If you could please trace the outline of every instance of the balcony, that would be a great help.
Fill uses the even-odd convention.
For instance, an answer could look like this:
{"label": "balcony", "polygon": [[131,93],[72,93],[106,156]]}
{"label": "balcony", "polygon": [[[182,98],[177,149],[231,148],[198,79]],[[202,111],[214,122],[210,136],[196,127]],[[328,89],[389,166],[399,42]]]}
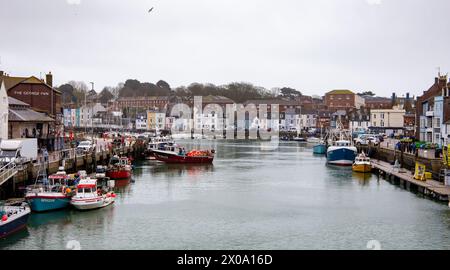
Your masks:
{"label": "balcony", "polygon": [[426,114],[427,117],[434,117],[434,111],[427,111]]}

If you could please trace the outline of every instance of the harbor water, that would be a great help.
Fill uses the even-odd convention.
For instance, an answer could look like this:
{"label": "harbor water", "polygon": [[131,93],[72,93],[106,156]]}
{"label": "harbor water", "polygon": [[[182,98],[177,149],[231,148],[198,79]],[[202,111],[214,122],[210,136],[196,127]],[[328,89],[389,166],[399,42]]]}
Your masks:
{"label": "harbor water", "polygon": [[136,163],[132,180],[119,183],[116,189],[118,196],[115,205],[103,209],[86,212],[68,210],[31,215],[27,229],[8,238],[0,240],[0,249],[66,249],[68,244],[78,243],[81,249],[292,249],[367,249],[367,243],[372,240],[378,241],[383,249],[450,249],[450,208],[446,205],[420,196],[393,185],[374,175],[362,175],[352,172],[350,168],[328,167],[324,156],[314,156],[312,146],[299,143],[281,143],[278,148],[263,142],[250,142],[194,140],[178,142],[188,148],[214,148],[217,152],[213,165],[168,165],[154,161],[140,161]]}

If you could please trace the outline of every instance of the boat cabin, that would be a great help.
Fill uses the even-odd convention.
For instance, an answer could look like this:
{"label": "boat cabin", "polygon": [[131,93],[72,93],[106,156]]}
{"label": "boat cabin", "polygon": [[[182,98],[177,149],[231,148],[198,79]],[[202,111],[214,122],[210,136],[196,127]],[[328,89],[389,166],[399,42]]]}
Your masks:
{"label": "boat cabin", "polygon": [[337,141],[333,144],[336,146],[347,147],[351,146],[351,142],[346,140],[341,140]]}
{"label": "boat cabin", "polygon": [[97,180],[95,179],[85,178],[87,179],[82,179],[77,186],[77,197],[84,197],[82,198],[91,197],[97,197],[98,193],[97,192]]}

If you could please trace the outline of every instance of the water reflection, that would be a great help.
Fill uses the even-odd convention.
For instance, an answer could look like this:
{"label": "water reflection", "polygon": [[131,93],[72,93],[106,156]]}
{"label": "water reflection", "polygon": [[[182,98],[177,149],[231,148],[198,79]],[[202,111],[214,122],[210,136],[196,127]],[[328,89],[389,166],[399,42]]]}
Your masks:
{"label": "water reflection", "polygon": [[50,223],[54,223],[67,224],[71,222],[71,219],[70,210],[61,210],[59,211],[54,211],[42,213],[32,213],[29,220],[29,226],[32,227],[37,227],[50,224]]}
{"label": "water reflection", "polygon": [[371,177],[372,179],[372,174],[370,173],[361,173],[353,172],[353,178],[356,179],[361,186],[368,186],[370,183]]}
{"label": "water reflection", "polygon": [[21,241],[23,241],[30,236],[30,231],[29,233],[28,228],[24,228],[24,229],[9,236],[5,238],[0,238],[0,249],[4,248],[8,248],[8,247],[17,243]]}
{"label": "water reflection", "polygon": [[157,175],[162,174],[173,177],[178,176],[178,177],[183,176],[198,176],[208,172],[214,172],[214,164],[167,164],[159,163],[151,168],[151,173]]}

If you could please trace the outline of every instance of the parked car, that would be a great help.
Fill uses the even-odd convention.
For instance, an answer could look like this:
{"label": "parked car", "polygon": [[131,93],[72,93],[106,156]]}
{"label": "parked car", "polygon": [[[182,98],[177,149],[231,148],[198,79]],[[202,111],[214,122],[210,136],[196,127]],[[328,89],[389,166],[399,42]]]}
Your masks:
{"label": "parked car", "polygon": [[354,140],[355,145],[367,145],[372,144],[376,146],[377,145],[380,143],[380,140],[374,135],[363,134],[356,138]]}
{"label": "parked car", "polygon": [[91,141],[81,141],[77,147],[77,151],[87,152],[91,152],[95,147],[95,143],[94,145]]}

